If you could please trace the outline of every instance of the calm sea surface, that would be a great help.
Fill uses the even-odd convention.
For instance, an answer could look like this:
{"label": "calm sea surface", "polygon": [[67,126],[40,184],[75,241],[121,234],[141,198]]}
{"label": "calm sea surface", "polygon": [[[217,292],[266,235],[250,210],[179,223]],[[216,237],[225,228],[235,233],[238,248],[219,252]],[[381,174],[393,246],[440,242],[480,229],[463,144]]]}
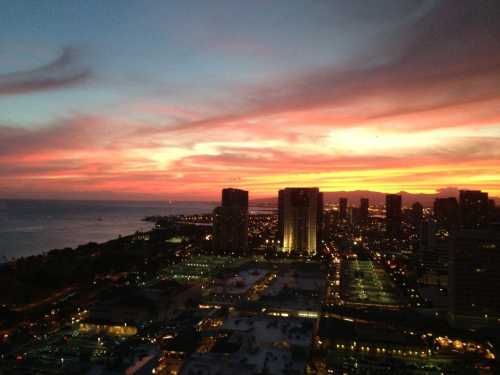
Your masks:
{"label": "calm sea surface", "polygon": [[104,242],[122,235],[131,234],[138,230],[146,230],[152,228],[152,223],[141,221],[145,216],[158,215],[211,213],[216,203],[200,202],[174,202],[170,204],[166,202],[66,201],[26,200],[0,200],[0,264],[10,258],[37,254],[56,248],[73,247],[90,242]]}

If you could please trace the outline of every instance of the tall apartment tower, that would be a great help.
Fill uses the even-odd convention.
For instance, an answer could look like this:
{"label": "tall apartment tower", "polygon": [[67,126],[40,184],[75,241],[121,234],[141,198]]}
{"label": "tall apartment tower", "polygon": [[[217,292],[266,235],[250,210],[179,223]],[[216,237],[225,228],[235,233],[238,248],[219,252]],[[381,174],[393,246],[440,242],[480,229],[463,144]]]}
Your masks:
{"label": "tall apartment tower", "polygon": [[213,238],[214,250],[221,253],[236,253],[248,250],[248,191],[238,189],[228,188],[222,190],[222,199],[221,206],[214,209],[213,216]]}
{"label": "tall apartment tower", "polygon": [[493,325],[497,325],[500,318],[500,294],[498,290],[500,283],[500,232],[497,228],[491,227],[487,229],[460,229],[454,232],[451,237],[449,268],[449,287],[448,291],[449,301],[449,317],[453,325],[471,328]]}
{"label": "tall apartment tower", "polygon": [[433,209],[434,213],[434,217],[438,222],[442,226],[449,229],[454,228],[458,225],[459,219],[459,212],[457,199],[454,197],[450,197],[446,198],[435,198]]}
{"label": "tall apartment tower", "polygon": [[423,270],[423,274],[419,282],[428,285],[435,285],[447,287],[448,283],[448,268],[450,241],[449,231],[440,224],[435,218],[429,217],[423,221],[419,231],[419,240],[418,244],[419,260]]}
{"label": "tall apartment tower", "polygon": [[489,214],[488,220],[489,218],[489,224],[499,225],[500,223],[500,208],[496,203],[494,199],[489,199],[489,211],[488,216]]}
{"label": "tall apartment tower", "polygon": [[348,216],[347,206],[348,204],[348,199],[346,198],[339,198],[339,218],[342,220],[346,220]]}
{"label": "tall apartment tower", "polygon": [[388,234],[392,237],[399,237],[401,233],[402,209],[402,199],[401,195],[393,194],[386,194],[386,229]]}
{"label": "tall apartment tower", "polygon": [[288,253],[292,252],[313,255],[317,252],[319,246],[322,229],[323,213],[323,194],[319,192],[319,188],[286,188],[279,191],[279,216],[278,220],[280,227],[279,232],[281,236],[281,250]]}
{"label": "tall apartment tower", "polygon": [[324,203],[324,194],[321,192],[318,193],[317,202],[317,237],[316,241],[317,243],[317,247],[316,251],[318,251],[320,247],[320,243],[324,237],[325,227]]}
{"label": "tall apartment tower", "polygon": [[238,189],[230,188],[226,188],[222,190],[222,207],[242,207],[248,209],[248,191]]}
{"label": "tall apartment tower", "polygon": [[366,221],[368,220],[369,216],[369,199],[367,198],[361,198],[360,201],[360,220],[365,222]]}
{"label": "tall apartment tower", "polygon": [[490,205],[488,197],[488,193],[482,192],[478,190],[461,190],[459,193],[459,214],[461,227],[467,229],[475,229],[486,228],[489,222],[489,215]]}
{"label": "tall apartment tower", "polygon": [[415,227],[419,228],[422,223],[423,215],[423,206],[419,202],[415,202],[412,206],[410,214],[412,223]]}

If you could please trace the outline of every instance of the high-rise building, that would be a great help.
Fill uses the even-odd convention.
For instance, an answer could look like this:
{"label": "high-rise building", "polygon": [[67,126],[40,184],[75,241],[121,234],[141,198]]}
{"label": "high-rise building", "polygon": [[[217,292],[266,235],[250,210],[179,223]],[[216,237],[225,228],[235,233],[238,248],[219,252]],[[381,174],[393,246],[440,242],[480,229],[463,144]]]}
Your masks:
{"label": "high-rise building", "polygon": [[346,220],[348,216],[347,206],[348,204],[348,199],[346,198],[340,198],[339,201],[339,218],[342,220]]}
{"label": "high-rise building", "polygon": [[361,198],[360,201],[360,220],[363,221],[367,221],[369,217],[369,199],[367,198]]}
{"label": "high-rise building", "polygon": [[304,253],[312,255],[317,252],[321,234],[323,213],[323,197],[318,188],[286,188],[279,192],[279,220],[280,226],[279,233],[283,234],[280,240],[281,246],[281,250],[285,252]]}
{"label": "high-rise building", "polygon": [[238,189],[230,188],[226,188],[222,190],[222,207],[248,207],[248,191]]}
{"label": "high-rise building", "polygon": [[500,232],[491,227],[490,229],[461,229],[454,232],[451,238],[449,266],[449,316],[452,324],[469,328],[497,324],[500,317],[500,294],[497,289],[500,283]]}
{"label": "high-rise building", "polygon": [[458,203],[456,198],[452,197],[446,198],[439,198],[435,199],[433,209],[434,213],[434,217],[438,222],[442,226],[449,229],[456,227],[459,221],[459,216]]}
{"label": "high-rise building", "polygon": [[489,219],[488,221],[490,206],[488,197],[488,193],[482,192],[478,190],[462,190],[459,194],[459,202],[460,224],[462,228],[469,229],[475,229],[484,228],[489,224]]}
{"label": "high-rise building", "polygon": [[489,223],[492,224],[499,225],[500,223],[500,207],[496,205],[496,204],[495,200],[491,199],[489,201],[489,214],[488,212],[489,218]]}
{"label": "high-rise building", "polygon": [[213,238],[214,250],[221,253],[236,253],[246,251],[248,247],[248,192],[243,190],[229,188],[222,191],[222,205],[214,209],[213,218]]}
{"label": "high-rise building", "polygon": [[284,232],[283,234],[284,226],[284,190],[279,190],[278,193],[278,221],[277,236],[278,248],[282,248],[283,246],[283,240]]}
{"label": "high-rise building", "polygon": [[427,218],[421,225],[419,233],[419,260],[423,271],[422,276],[419,282],[429,285],[437,285],[446,287],[448,283],[448,264],[450,241],[450,233],[447,229],[442,227],[438,221],[434,218]]}
{"label": "high-rise building", "polygon": [[324,195],[322,192],[318,192],[317,201],[317,240],[316,238],[317,246],[317,251],[319,250],[321,241],[324,239],[325,225],[324,204]]}
{"label": "high-rise building", "polygon": [[412,223],[415,227],[419,228],[422,222],[423,214],[423,206],[419,202],[415,202],[412,206],[411,213],[411,219]]}
{"label": "high-rise building", "polygon": [[349,207],[348,210],[348,218],[350,223],[353,224],[357,224],[361,222],[361,218],[360,209],[359,207]]}
{"label": "high-rise building", "polygon": [[402,199],[401,195],[393,194],[386,194],[386,229],[389,236],[393,237],[399,237],[401,233],[402,209]]}

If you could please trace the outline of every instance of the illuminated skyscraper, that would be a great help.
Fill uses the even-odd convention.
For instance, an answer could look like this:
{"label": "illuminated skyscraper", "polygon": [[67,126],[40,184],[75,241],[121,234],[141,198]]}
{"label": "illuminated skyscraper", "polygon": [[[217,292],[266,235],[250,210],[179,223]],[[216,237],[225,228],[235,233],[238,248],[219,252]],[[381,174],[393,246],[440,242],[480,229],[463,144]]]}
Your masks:
{"label": "illuminated skyscraper", "polygon": [[386,194],[386,229],[388,234],[392,237],[399,237],[401,233],[402,207],[402,199],[401,195],[393,194]]}
{"label": "illuminated skyscraper", "polygon": [[214,250],[221,253],[236,253],[247,250],[248,246],[248,192],[243,190],[228,188],[222,190],[222,205],[214,210],[213,217],[213,238]]}
{"label": "illuminated skyscraper", "polygon": [[287,188],[279,192],[279,220],[280,228],[279,232],[282,233],[281,250],[285,252],[291,252],[304,253],[312,255],[317,252],[322,226],[323,197],[318,188]]}

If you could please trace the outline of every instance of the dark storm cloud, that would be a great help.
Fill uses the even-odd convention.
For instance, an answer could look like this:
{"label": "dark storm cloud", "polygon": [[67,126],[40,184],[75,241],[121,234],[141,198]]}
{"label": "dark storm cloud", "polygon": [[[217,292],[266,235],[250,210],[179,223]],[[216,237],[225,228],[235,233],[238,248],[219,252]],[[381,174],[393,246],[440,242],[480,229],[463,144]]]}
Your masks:
{"label": "dark storm cloud", "polygon": [[20,94],[57,89],[77,84],[89,78],[91,73],[89,69],[80,65],[80,53],[75,47],[65,47],[55,60],[43,66],[27,71],[21,71],[0,75],[0,95],[9,95]]}

